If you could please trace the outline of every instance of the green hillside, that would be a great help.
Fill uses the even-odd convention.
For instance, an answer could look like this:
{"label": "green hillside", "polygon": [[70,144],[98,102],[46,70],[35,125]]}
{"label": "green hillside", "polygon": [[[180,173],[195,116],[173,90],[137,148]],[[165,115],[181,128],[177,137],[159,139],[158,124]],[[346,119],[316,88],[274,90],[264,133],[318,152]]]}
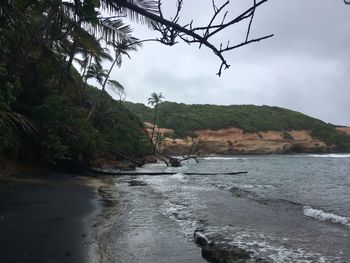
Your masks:
{"label": "green hillside", "polygon": [[[266,131],[270,130],[277,131],[300,130],[304,129],[311,130],[313,135],[323,140],[328,144],[341,144],[346,142],[350,142],[350,138],[335,131],[335,126],[298,112],[278,107],[246,105],[232,105],[228,106],[208,105],[189,105],[170,102],[164,102],[158,105],[159,115],[159,126],[167,128],[174,129],[177,136],[184,136],[196,130],[203,129],[216,129],[232,127],[242,128],[246,132]],[[125,106],[142,120],[151,122],[153,118],[153,110],[143,104],[127,102]]]}
{"label": "green hillside", "polygon": [[[97,157],[108,157],[114,151],[122,152],[131,156],[142,156],[150,151],[149,140],[143,132],[143,126],[139,119],[119,102],[115,100],[105,92],[103,93],[95,87],[87,85],[84,87],[78,74],[73,67],[70,82],[57,80],[54,84],[52,80],[56,69],[48,62],[44,61],[41,65],[24,66],[20,68],[15,86],[7,83],[0,91],[0,157],[11,158],[32,163],[40,163],[75,169],[79,169],[89,164]],[[89,120],[87,118],[94,102],[100,98]],[[7,76],[0,73],[0,80]]]}

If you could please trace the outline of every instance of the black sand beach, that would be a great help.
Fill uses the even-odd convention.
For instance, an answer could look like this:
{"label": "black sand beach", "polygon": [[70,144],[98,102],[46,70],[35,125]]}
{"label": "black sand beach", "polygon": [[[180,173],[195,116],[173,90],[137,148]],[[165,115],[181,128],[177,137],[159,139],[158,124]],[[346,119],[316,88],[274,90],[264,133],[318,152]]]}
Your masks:
{"label": "black sand beach", "polygon": [[87,179],[65,175],[50,175],[52,176],[27,179],[23,178],[0,178],[0,263],[31,262],[87,262],[88,252],[92,245],[90,230],[93,220],[93,215],[96,214],[97,198],[95,189],[88,185]]}

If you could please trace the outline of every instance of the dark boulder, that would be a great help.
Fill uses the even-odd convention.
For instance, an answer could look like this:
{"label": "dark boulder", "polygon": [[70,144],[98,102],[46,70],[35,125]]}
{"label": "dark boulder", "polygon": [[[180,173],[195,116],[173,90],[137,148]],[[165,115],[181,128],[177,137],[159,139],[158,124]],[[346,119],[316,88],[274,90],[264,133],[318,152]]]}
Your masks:
{"label": "dark boulder", "polygon": [[128,182],[129,186],[146,186],[147,184],[145,182],[137,180],[131,180],[129,181]]}
{"label": "dark boulder", "polygon": [[171,167],[179,167],[183,166],[181,164],[181,159],[172,157],[169,157],[169,162]]}
{"label": "dark boulder", "polygon": [[205,235],[202,234],[200,230],[195,230],[194,235],[194,239],[195,243],[201,247],[207,246],[209,244],[208,240],[205,236]]}
{"label": "dark boulder", "polygon": [[273,263],[273,261],[271,260],[260,258],[258,258],[258,260],[257,258],[255,262],[258,263]]}
{"label": "dark boulder", "polygon": [[239,247],[225,244],[209,244],[209,245],[202,247],[202,257],[208,261],[208,262],[215,263],[241,263],[246,262],[247,259],[250,259],[250,255],[253,253],[240,248]]}

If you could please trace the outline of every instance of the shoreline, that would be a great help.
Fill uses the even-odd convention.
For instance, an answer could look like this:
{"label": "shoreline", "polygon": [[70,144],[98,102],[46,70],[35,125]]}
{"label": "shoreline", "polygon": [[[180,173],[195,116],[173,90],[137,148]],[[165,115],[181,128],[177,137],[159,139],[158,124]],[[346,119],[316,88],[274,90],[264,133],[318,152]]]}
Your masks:
{"label": "shoreline", "polygon": [[[51,263],[66,262],[117,262],[116,258],[132,262],[139,262],[137,257],[142,257],[145,262],[156,262],[154,259],[167,258],[171,253],[173,262],[190,259],[194,262],[207,262],[200,255],[201,248],[183,235],[179,228],[188,221],[197,220],[200,228],[207,235],[210,231],[201,225],[205,220],[195,217],[191,219],[192,214],[183,214],[191,205],[186,198],[191,196],[181,195],[192,189],[196,195],[201,195],[197,202],[203,202],[203,207],[208,207],[213,211],[218,207],[209,200],[216,200],[218,193],[197,190],[184,185],[189,179],[194,180],[190,185],[197,185],[197,176],[184,178],[185,174],[162,177],[161,181],[156,177],[146,177],[146,184],[133,185],[129,183],[140,178],[132,174],[120,177],[98,175],[94,176],[65,174],[46,171],[12,177],[0,177],[0,242],[1,262],[7,263],[18,262],[47,262]],[[263,204],[251,202],[248,191],[243,191],[233,196],[237,208],[229,223],[237,216],[237,211],[244,210],[260,211],[264,218],[268,216],[265,212],[270,209],[265,199]],[[342,228],[337,225],[325,225],[300,214],[304,225],[316,233],[314,225],[320,225],[335,233]],[[235,192],[224,192],[219,187],[223,205]],[[206,218],[211,218],[213,214],[205,214],[200,206],[193,211],[204,214]],[[168,191],[168,180],[177,191]],[[166,199],[175,207],[167,207]],[[255,222],[253,216],[248,218],[255,224],[262,221]],[[238,221],[232,225],[241,225]],[[146,185],[153,185],[156,190]],[[247,220],[245,212],[242,216]],[[172,194],[179,191],[180,195]],[[214,222],[219,218],[213,218]],[[187,190],[181,192],[182,188]]]}
{"label": "shoreline", "polygon": [[103,208],[98,192],[99,187],[107,184],[103,177],[74,176],[67,174],[47,173],[12,177],[0,177],[0,242],[1,262],[7,263],[24,262],[96,262],[97,240],[93,229],[100,218]]}

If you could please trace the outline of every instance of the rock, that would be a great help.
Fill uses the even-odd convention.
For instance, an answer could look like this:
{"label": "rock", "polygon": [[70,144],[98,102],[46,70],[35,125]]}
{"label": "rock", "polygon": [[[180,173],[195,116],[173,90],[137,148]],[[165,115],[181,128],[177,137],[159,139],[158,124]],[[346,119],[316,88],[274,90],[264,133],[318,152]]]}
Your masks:
{"label": "rock", "polygon": [[208,245],[203,247],[202,250],[202,257],[208,261],[208,262],[215,263],[235,263],[244,262],[248,259],[249,259],[252,252],[248,251],[247,251],[236,246],[232,246],[225,244],[210,244]]}
{"label": "rock", "polygon": [[157,163],[158,159],[158,158],[153,155],[149,155],[144,157],[144,161],[148,163]]}
{"label": "rock", "polygon": [[129,186],[146,186],[147,184],[145,182],[136,180],[130,180],[129,182],[128,180]]}
{"label": "rock", "polygon": [[273,261],[271,260],[269,260],[261,258],[257,258],[255,262],[258,263],[273,263]]}
{"label": "rock", "polygon": [[199,231],[201,230],[195,230],[194,235],[194,242],[200,246],[203,247],[208,245],[209,244],[208,239]]}
{"label": "rock", "polygon": [[181,164],[181,160],[179,158],[175,158],[171,157],[169,158],[169,162],[172,168],[173,167],[179,167],[183,166]]}
{"label": "rock", "polygon": [[99,196],[106,206],[113,206],[117,203],[117,199],[116,192],[114,188],[108,185],[102,185],[104,186],[100,186],[97,191]]}

